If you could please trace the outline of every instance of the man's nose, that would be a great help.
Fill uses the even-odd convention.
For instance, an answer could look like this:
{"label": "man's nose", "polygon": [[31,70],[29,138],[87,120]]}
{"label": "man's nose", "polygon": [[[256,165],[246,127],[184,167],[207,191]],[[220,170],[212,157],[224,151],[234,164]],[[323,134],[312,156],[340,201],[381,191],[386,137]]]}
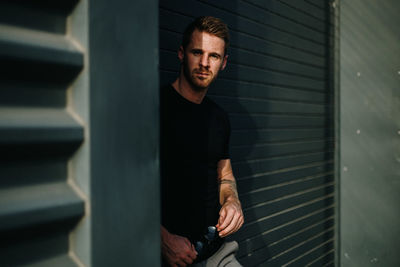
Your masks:
{"label": "man's nose", "polygon": [[200,59],[200,65],[204,67],[209,67],[209,59],[207,55],[203,54]]}

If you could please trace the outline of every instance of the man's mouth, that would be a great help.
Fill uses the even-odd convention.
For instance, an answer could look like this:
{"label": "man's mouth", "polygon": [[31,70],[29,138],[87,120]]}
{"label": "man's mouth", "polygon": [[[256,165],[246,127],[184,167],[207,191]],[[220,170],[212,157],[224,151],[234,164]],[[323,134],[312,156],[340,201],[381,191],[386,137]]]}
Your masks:
{"label": "man's mouth", "polygon": [[196,75],[202,78],[206,78],[211,75],[210,74],[209,72],[196,72]]}

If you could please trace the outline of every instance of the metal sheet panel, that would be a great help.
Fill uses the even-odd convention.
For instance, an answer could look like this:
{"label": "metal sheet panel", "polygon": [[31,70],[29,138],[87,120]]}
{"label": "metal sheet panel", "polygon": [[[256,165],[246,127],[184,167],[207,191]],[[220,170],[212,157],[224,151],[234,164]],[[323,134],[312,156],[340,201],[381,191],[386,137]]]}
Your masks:
{"label": "metal sheet panel", "polygon": [[91,233],[92,251],[92,266],[160,266],[160,237],[158,152],[159,148],[159,90],[157,65],[158,61],[158,34],[157,0],[121,1],[96,0],[89,1],[90,99],[90,164],[91,182],[90,186],[91,216],[92,224]]}
{"label": "metal sheet panel", "polygon": [[372,1],[347,1],[341,0],[341,19],[340,23],[341,35],[340,105],[341,129],[340,133],[341,169],[341,180],[340,187],[341,203],[340,216],[341,266],[400,266],[400,238],[400,193],[399,158],[400,141],[399,136],[400,118],[400,48],[399,43],[400,31],[398,25],[400,25],[400,3],[394,0]]}

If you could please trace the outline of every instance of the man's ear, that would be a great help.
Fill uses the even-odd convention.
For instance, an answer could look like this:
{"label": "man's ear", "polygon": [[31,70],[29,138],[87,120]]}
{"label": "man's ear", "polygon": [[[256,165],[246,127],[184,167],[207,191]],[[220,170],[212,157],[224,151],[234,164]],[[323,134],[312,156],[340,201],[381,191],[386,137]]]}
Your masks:
{"label": "man's ear", "polygon": [[182,46],[180,46],[178,52],[178,57],[181,63],[183,63],[184,55],[184,50]]}
{"label": "man's ear", "polygon": [[223,59],[222,66],[221,64],[221,69],[219,70],[224,70],[226,66],[228,57],[228,55],[225,55]]}

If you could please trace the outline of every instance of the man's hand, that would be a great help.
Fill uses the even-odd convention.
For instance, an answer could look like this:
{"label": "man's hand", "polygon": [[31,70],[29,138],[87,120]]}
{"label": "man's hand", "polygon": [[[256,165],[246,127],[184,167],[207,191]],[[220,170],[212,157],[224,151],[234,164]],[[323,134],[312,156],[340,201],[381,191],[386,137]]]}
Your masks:
{"label": "man's hand", "polygon": [[237,191],[235,178],[234,178],[230,161],[229,158],[225,160],[221,160],[218,162],[218,166],[217,170],[220,187],[220,202],[222,206],[219,214],[220,216],[218,222],[216,226],[220,236],[224,237],[233,233],[237,231],[243,225],[244,221],[243,211],[242,210]]}
{"label": "man's hand", "polygon": [[170,266],[175,267],[184,267],[188,265],[193,263],[197,256],[197,253],[194,247],[188,239],[184,237],[177,235],[169,233],[162,225],[161,227],[162,252],[163,256]]}
{"label": "man's hand", "polygon": [[219,233],[220,237],[224,237],[234,233],[235,232],[240,229],[244,222],[244,219],[242,210],[241,205],[238,199],[233,199],[231,200],[227,200],[222,207],[220,211],[220,216],[218,222],[216,226]]}

